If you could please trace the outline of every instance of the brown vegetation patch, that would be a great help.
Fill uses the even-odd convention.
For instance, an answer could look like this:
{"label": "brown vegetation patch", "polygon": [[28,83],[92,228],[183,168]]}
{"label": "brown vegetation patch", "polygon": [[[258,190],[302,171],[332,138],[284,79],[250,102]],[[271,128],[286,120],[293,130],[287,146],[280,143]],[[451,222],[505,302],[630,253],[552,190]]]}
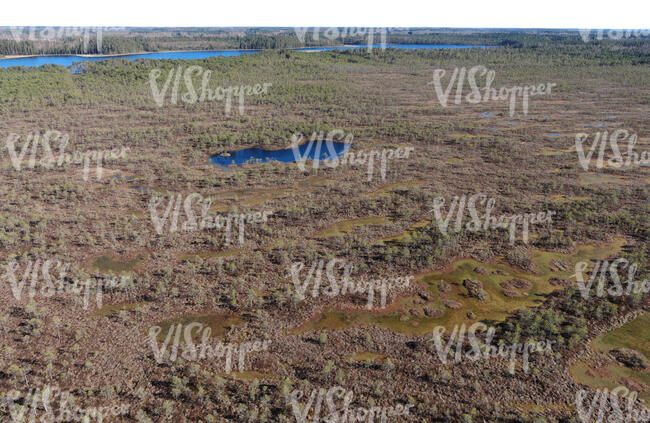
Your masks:
{"label": "brown vegetation patch", "polygon": [[518,289],[523,290],[528,290],[532,288],[532,282],[524,279],[518,278],[514,278],[508,281],[500,283],[500,286],[506,290],[514,290]]}
{"label": "brown vegetation patch", "polygon": [[637,379],[629,377],[625,377],[621,379],[621,381],[630,391],[643,392],[647,391],[649,386],[645,384]]}
{"label": "brown vegetation patch", "polygon": [[565,278],[562,278],[552,277],[549,279],[549,283],[554,286],[560,286],[567,287],[572,285],[571,281]]}
{"label": "brown vegetation patch", "polygon": [[634,350],[627,348],[621,347],[621,348],[610,350],[610,354],[618,361],[623,364],[627,367],[637,369],[648,369],[648,362],[646,358],[640,353]]}
{"label": "brown vegetation patch", "polygon": [[568,271],[570,267],[570,263],[566,262],[567,261],[557,260],[554,259],[550,261],[551,269],[552,271],[557,272],[561,271],[563,272]]}
{"label": "brown vegetation patch", "polygon": [[458,302],[453,300],[448,299],[444,301],[444,305],[449,308],[452,309],[459,309],[463,307],[463,305],[462,304]]}
{"label": "brown vegetation patch", "polygon": [[439,284],[438,285],[438,290],[441,292],[445,293],[451,291],[452,288],[451,285],[441,280]]}
{"label": "brown vegetation patch", "polygon": [[436,318],[441,317],[444,313],[443,311],[433,306],[428,306],[424,307],[424,312],[427,317],[432,318]]}
{"label": "brown vegetation patch", "polygon": [[465,279],[463,282],[463,286],[467,289],[469,296],[476,298],[482,301],[487,300],[487,294],[483,287],[482,282],[469,279]]}
{"label": "brown vegetation patch", "polygon": [[481,275],[487,275],[489,272],[486,268],[478,266],[479,267],[474,268],[474,272]]}

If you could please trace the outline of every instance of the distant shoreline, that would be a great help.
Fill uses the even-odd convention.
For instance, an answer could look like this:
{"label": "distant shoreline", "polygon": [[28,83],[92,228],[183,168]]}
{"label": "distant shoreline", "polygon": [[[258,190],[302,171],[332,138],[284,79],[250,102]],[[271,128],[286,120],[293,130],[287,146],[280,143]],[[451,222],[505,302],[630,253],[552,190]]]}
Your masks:
{"label": "distant shoreline", "polygon": [[80,57],[89,58],[110,57],[114,57],[135,55],[144,54],[167,53],[197,52],[208,52],[231,51],[251,51],[272,50],[270,49],[221,49],[219,50],[174,50],[152,51],[147,51],[124,53],[102,54],[43,54],[21,55],[13,55],[0,57],[0,60],[9,59],[17,59],[39,57]]}
{"label": "distant shoreline", "polygon": [[285,50],[310,49],[341,47],[348,47],[365,46],[365,44],[360,45],[332,45],[308,47],[298,47],[282,49],[229,49],[207,50],[173,50],[151,51],[132,52],[126,53],[102,54],[43,54],[21,55],[9,55],[0,57],[0,60],[11,59],[17,59],[39,57],[82,57],[86,58],[113,57],[127,56],[144,54],[167,53],[205,52],[216,52],[247,51],[262,51]]}
{"label": "distant shoreline", "polygon": [[[167,53],[205,52],[221,52],[244,51],[263,51],[286,50],[290,50],[309,49],[304,52],[314,52],[321,48],[337,48],[348,47],[346,48],[357,47],[362,48],[367,46],[367,44],[356,44],[352,45],[327,45],[323,46],[299,47],[276,49],[230,49],[208,50],[173,50],[151,51],[146,51],[125,53],[103,54],[43,54],[21,55],[9,55],[0,57],[0,60],[18,59],[40,57],[72,57],[97,58],[106,57],[106,58],[144,54]],[[420,44],[407,44],[415,46],[420,45]],[[429,44],[421,44],[425,45]]]}

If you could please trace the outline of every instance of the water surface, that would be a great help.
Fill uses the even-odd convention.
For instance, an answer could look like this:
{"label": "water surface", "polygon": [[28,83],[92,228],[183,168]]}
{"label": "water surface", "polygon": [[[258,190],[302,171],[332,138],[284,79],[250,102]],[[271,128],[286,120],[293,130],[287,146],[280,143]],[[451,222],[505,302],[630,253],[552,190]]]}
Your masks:
{"label": "water surface", "polygon": [[[212,51],[180,51],[102,56],[93,56],[89,57],[78,55],[48,55],[29,57],[5,59],[0,59],[0,68],[6,68],[14,66],[36,67],[48,64],[53,64],[63,66],[71,66],[74,62],[107,60],[114,59],[126,59],[130,60],[145,59],[169,59],[180,60],[203,59],[211,57],[224,56],[235,56],[260,52],[262,50],[216,50]],[[465,45],[446,45],[424,44],[386,44],[385,48],[396,48],[409,50],[418,49],[455,49],[478,48],[486,48],[491,46]],[[296,49],[296,51],[328,51],[367,48],[367,45],[353,45],[351,46],[311,47]],[[382,45],[373,45],[372,49],[381,49]]]}
{"label": "water surface", "polygon": [[145,59],[182,59],[186,60],[195,59],[201,59],[220,56],[236,56],[258,52],[261,50],[230,50],[228,51],[199,51],[167,52],[134,54],[111,56],[98,56],[88,57],[76,55],[64,56],[39,56],[20,58],[4,59],[0,60],[0,68],[6,68],[14,66],[36,67],[48,64],[53,64],[63,66],[71,66],[74,62],[107,60],[116,59],[126,59],[130,60]]}
{"label": "water surface", "polygon": [[281,149],[277,150],[268,150],[257,147],[247,148],[239,150],[229,151],[211,156],[211,162],[220,166],[239,165],[253,163],[262,163],[273,161],[288,163],[296,162],[302,158],[317,159],[321,160],[330,159],[341,155],[350,149],[350,144],[341,142],[307,142],[296,147],[297,152],[292,148]]}

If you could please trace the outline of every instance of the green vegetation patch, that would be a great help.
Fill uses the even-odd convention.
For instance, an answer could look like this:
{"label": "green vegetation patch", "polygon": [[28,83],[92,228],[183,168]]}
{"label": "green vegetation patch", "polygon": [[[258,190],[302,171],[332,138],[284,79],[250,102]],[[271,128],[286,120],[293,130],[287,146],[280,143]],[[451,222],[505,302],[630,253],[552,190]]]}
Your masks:
{"label": "green vegetation patch", "polygon": [[119,313],[124,310],[136,310],[140,308],[147,303],[135,302],[137,303],[122,303],[110,305],[105,305],[98,309],[90,316],[95,317],[104,317]]}
{"label": "green vegetation patch", "polygon": [[[161,328],[158,338],[163,341],[167,335],[169,330],[172,325],[180,324],[184,327],[195,322],[200,323],[205,327],[211,327],[211,336],[214,338],[222,338],[232,327],[241,325],[245,322],[242,318],[236,315],[216,314],[205,314],[203,315],[191,315],[178,317],[157,323]],[[197,331],[193,331],[193,337],[200,338],[201,334]],[[181,342],[184,342],[182,335]]]}
{"label": "green vegetation patch", "polygon": [[121,274],[132,272],[147,256],[143,253],[139,253],[135,258],[128,260],[122,261],[118,259],[113,255],[109,254],[98,257],[91,262],[90,267],[99,271],[116,273]]}
{"label": "green vegetation patch", "polygon": [[[551,284],[550,278],[569,278],[574,272],[574,266],[578,261],[601,260],[619,252],[626,241],[621,238],[616,238],[611,242],[598,245],[582,245],[570,254],[555,253],[536,250],[531,261],[536,265],[537,273],[530,273],[512,268],[501,259],[493,263],[482,263],[472,259],[459,259],[446,269],[421,275],[416,279],[427,286],[430,293],[426,301],[419,295],[397,299],[395,304],[386,311],[342,311],[331,309],[293,330],[294,333],[323,329],[339,330],[359,326],[377,326],[410,335],[422,335],[430,332],[437,326],[444,326],[450,330],[456,325],[470,325],[476,321],[499,322],[515,311],[542,304],[544,295],[564,287]],[[487,296],[484,301],[469,295],[468,290],[462,283],[467,279],[480,281]],[[514,279],[521,279],[530,282],[530,289],[514,289],[519,296],[510,296],[503,294],[506,289],[501,285]],[[468,318],[470,312],[474,315]]]}
{"label": "green vegetation patch", "polygon": [[360,226],[383,225],[389,224],[390,220],[386,217],[371,217],[367,218],[362,218],[343,221],[330,226],[316,233],[313,237],[318,238],[339,237],[346,233],[353,232],[355,228]]}

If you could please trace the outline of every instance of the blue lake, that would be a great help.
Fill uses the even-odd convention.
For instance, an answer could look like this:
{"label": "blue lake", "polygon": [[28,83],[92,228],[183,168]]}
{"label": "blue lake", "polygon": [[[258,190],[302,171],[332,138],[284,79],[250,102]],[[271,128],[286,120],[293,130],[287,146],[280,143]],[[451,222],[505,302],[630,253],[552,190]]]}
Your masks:
{"label": "blue lake", "polygon": [[[71,66],[74,62],[107,60],[114,59],[127,59],[131,60],[144,59],[167,59],[182,60],[201,59],[220,56],[238,56],[244,54],[258,53],[261,50],[223,50],[219,51],[190,51],[131,54],[116,56],[101,56],[87,57],[75,55],[65,56],[39,56],[22,58],[4,59],[0,59],[0,68],[6,68],[14,66],[36,67],[47,64],[54,64],[62,66]],[[445,45],[419,44],[386,44],[387,48],[414,49],[450,49],[471,48],[475,47],[486,48],[490,46]],[[358,45],[353,46],[319,47],[295,49],[297,51],[326,51],[352,49],[367,48],[367,45]],[[373,45],[373,49],[379,49],[382,45]]]}
{"label": "blue lake", "polygon": [[131,60],[144,59],[183,59],[187,60],[194,59],[201,59],[218,56],[236,56],[244,54],[256,53],[260,50],[230,50],[228,51],[200,51],[172,52],[150,53],[114,56],[105,56],[87,57],[74,55],[70,56],[39,56],[23,58],[7,59],[0,60],[0,68],[5,68],[13,66],[17,66],[36,67],[47,64],[54,64],[62,66],[71,66],[74,62],[108,60],[113,59],[127,59]]}
{"label": "blue lake", "polygon": [[296,162],[301,158],[308,158],[313,160],[317,158],[320,160],[330,159],[341,155],[350,149],[350,144],[341,142],[307,142],[297,146],[297,153],[291,148],[276,150],[266,150],[259,147],[248,148],[224,152],[230,156],[223,155],[224,153],[213,155],[210,159],[212,163],[220,166],[239,165],[250,163],[263,163],[273,161],[288,163]]}

